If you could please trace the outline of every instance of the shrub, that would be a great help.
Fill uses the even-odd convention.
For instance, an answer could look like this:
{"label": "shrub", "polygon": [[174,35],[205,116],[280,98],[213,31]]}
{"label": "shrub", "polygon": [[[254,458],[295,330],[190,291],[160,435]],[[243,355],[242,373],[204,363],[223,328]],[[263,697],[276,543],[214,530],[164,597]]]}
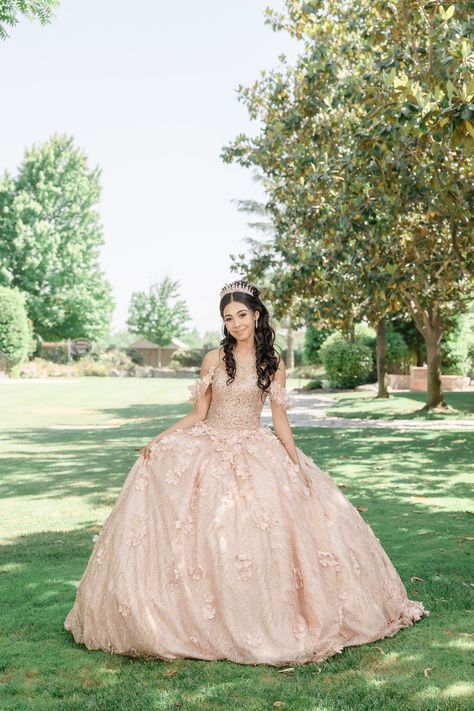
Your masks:
{"label": "shrub", "polygon": [[89,355],[85,355],[80,360],[75,363],[75,371],[78,376],[107,376],[112,368],[111,363],[101,362]]}
{"label": "shrub", "polygon": [[[294,366],[296,367],[301,366],[304,362],[304,351],[300,348],[294,348],[293,352],[294,358]],[[281,349],[281,355],[285,363],[287,362],[287,347]]]}
{"label": "shrub", "polygon": [[59,364],[36,356],[35,358],[25,363],[20,363],[13,367],[10,373],[12,377],[23,378],[63,377],[69,377],[77,375],[75,364]]}
{"label": "shrub", "polygon": [[338,332],[328,337],[320,349],[321,356],[324,367],[332,387],[341,388],[352,388],[367,382],[367,378],[373,369],[373,359],[371,349],[361,341],[361,337],[357,337],[353,343],[348,341]]}
{"label": "shrub", "polygon": [[321,359],[319,351],[323,343],[332,332],[329,328],[317,328],[312,325],[308,325],[305,332],[304,345],[304,359],[307,364],[320,363]]}
{"label": "shrub", "polygon": [[10,363],[10,367],[22,362],[27,358],[30,349],[31,341],[31,334],[27,314],[24,303],[24,298],[19,290],[0,286],[0,349],[7,357]]}
{"label": "shrub", "polygon": [[295,367],[291,374],[291,377],[298,378],[302,378],[317,379],[321,374],[321,365],[303,365],[301,366]]}
{"label": "shrub", "polygon": [[465,314],[460,314],[451,319],[441,341],[440,348],[441,348],[442,374],[459,375],[464,375],[469,373],[471,365],[470,344],[470,338],[474,319],[472,314],[469,313]]}
{"label": "shrub", "polygon": [[125,352],[129,357],[134,364],[141,366],[144,364],[144,359],[143,354],[139,351],[133,348],[127,348]]}
{"label": "shrub", "polygon": [[409,348],[402,335],[387,324],[386,331],[387,352],[386,356],[387,368],[387,372],[391,373],[406,374],[409,372],[410,353]]}
{"label": "shrub", "polygon": [[171,364],[177,365],[183,367],[191,367],[195,366],[199,367],[201,365],[203,357],[203,351],[200,349],[187,349],[183,348],[175,351],[172,356]]}
{"label": "shrub", "polygon": [[64,364],[68,362],[68,358],[67,351],[64,347],[56,346],[57,347],[46,348],[44,349],[40,347],[39,353],[41,358],[45,360],[60,364]]}
{"label": "shrub", "polygon": [[109,348],[99,355],[98,361],[99,363],[109,367],[109,369],[132,370],[134,369],[134,363],[129,355],[123,350],[113,348]]}
{"label": "shrub", "polygon": [[315,379],[310,381],[303,386],[303,389],[310,390],[320,389],[324,387],[323,382],[319,379]]}

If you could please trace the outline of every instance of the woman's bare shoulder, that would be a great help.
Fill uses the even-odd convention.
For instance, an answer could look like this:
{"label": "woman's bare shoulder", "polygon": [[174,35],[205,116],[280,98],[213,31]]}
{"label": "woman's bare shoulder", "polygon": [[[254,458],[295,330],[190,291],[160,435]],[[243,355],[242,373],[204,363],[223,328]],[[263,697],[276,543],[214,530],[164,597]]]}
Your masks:
{"label": "woman's bare shoulder", "polygon": [[203,359],[203,366],[208,368],[213,367],[217,367],[221,363],[223,355],[223,348],[215,348],[207,351]]}

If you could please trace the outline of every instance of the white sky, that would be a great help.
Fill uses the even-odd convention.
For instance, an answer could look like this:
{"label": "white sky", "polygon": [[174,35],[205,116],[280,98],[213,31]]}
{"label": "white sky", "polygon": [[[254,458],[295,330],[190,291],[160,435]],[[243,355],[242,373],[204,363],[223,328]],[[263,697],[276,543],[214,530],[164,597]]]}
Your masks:
{"label": "white sky", "polygon": [[274,33],[264,22],[264,8],[283,9],[283,0],[214,0],[170,2],[147,0],[62,0],[54,22],[47,27],[23,19],[0,46],[2,77],[0,121],[2,138],[0,170],[15,171],[26,147],[45,141],[54,133],[69,133],[87,154],[90,166],[101,166],[103,192],[99,207],[103,222],[105,243],[100,262],[113,288],[116,305],[112,328],[124,328],[131,293],[168,275],[181,282],[181,296],[187,301],[192,319],[187,325],[201,331],[219,329],[218,292],[223,284],[240,276],[230,272],[229,254],[245,251],[244,237],[250,235],[247,216],[237,212],[233,199],[262,199],[263,194],[251,171],[235,165],[225,165],[219,158],[222,149],[240,132],[255,134],[259,126],[248,119],[247,110],[237,99],[237,85],[249,85],[259,78],[260,70],[278,67],[278,54],[285,53],[291,62],[299,48],[285,33]]}

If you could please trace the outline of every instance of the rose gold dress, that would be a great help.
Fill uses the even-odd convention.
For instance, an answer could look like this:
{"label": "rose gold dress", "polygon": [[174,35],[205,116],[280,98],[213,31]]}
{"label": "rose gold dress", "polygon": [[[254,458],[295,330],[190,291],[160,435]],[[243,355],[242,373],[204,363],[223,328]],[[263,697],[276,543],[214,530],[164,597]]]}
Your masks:
{"label": "rose gold dress", "polygon": [[[212,399],[207,418],[190,429],[177,430],[154,444],[147,464],[141,454],[131,468],[113,508],[99,534],[64,625],[87,649],[103,649],[112,653],[168,659],[193,658],[279,666],[322,661],[347,647],[372,642],[392,635],[429,613],[419,601],[410,600],[399,576],[376,535],[329,475],[297,448],[304,477],[272,430],[259,423],[263,405],[255,374],[226,385],[227,372],[219,365],[190,387],[193,402],[211,386]],[[273,382],[268,397],[286,410],[289,406],[288,392]]]}

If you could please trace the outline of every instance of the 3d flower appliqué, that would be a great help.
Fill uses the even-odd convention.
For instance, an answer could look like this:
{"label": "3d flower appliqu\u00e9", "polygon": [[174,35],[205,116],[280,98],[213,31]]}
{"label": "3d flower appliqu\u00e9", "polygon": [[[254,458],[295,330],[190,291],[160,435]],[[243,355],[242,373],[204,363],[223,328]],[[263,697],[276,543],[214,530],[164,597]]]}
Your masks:
{"label": "3d flower appliqu\u00e9", "polygon": [[289,410],[291,407],[290,397],[288,391],[277,382],[273,380],[271,384],[268,392],[268,396],[270,400],[281,407],[285,411]]}
{"label": "3d flower appliqu\u00e9", "polygon": [[204,395],[208,387],[212,382],[214,374],[215,366],[209,369],[208,373],[191,385],[188,386],[189,392],[188,402],[196,403],[198,399]]}
{"label": "3d flower appliqu\u00e9", "polygon": [[339,569],[339,562],[337,558],[330,552],[322,551],[318,551],[319,560],[322,566],[326,567],[327,566],[334,566]]}
{"label": "3d flower appliqu\u00e9", "polygon": [[247,643],[249,646],[256,647],[262,644],[263,640],[261,636],[257,634],[251,633],[247,633],[246,637]]}
{"label": "3d flower appliqu\u00e9", "polygon": [[212,593],[206,593],[203,595],[205,604],[202,608],[202,616],[206,619],[210,620],[214,618],[216,612],[214,604],[213,606],[214,596]]}
{"label": "3d flower appliqu\u00e9", "polygon": [[243,553],[239,554],[236,554],[234,564],[237,569],[240,580],[245,581],[249,579],[252,575],[252,570],[251,568],[253,560],[251,555]]}
{"label": "3d flower appliqu\u00e9", "polygon": [[121,604],[120,602],[118,609],[119,613],[122,617],[126,617],[130,615],[131,609],[130,605],[124,602],[122,602]]}
{"label": "3d flower appliqu\u00e9", "polygon": [[182,475],[180,470],[178,469],[169,469],[166,474],[165,477],[165,481],[169,484],[175,485],[179,483],[180,480]]}
{"label": "3d flower appliqu\u00e9", "polygon": [[295,567],[294,569],[293,567],[293,576],[294,584],[296,589],[300,589],[304,587],[304,581],[303,576],[299,568]]}
{"label": "3d flower appliqu\u00e9", "polygon": [[138,520],[134,526],[128,533],[126,537],[126,542],[127,546],[131,547],[135,547],[141,544],[145,538],[149,535],[149,531],[148,526],[144,523]]}

